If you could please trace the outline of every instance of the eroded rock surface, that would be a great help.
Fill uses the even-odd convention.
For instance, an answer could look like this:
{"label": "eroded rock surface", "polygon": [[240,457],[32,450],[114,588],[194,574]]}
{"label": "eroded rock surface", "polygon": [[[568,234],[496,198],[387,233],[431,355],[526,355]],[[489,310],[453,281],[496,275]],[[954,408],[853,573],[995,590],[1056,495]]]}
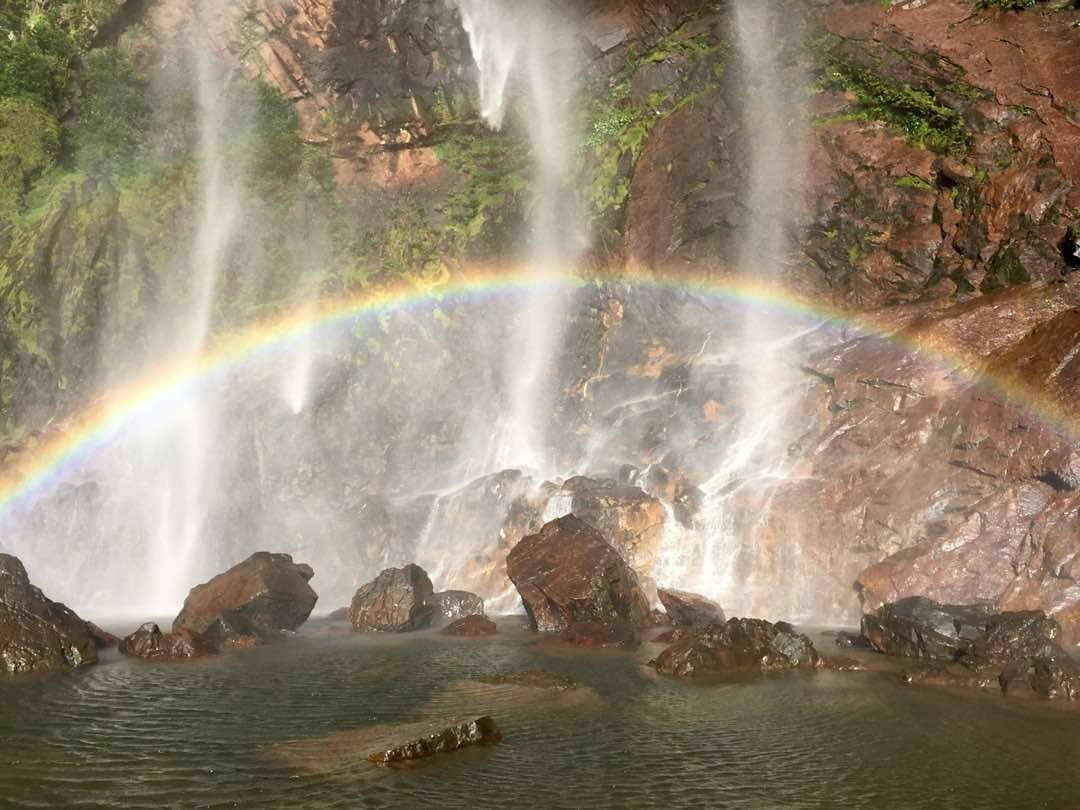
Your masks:
{"label": "eroded rock surface", "polygon": [[632,632],[651,623],[649,607],[636,575],[621,556],[596,529],[571,514],[548,523],[537,533],[524,537],[507,557],[507,573],[520,594],[533,628],[542,632],[565,632],[575,626],[584,624],[606,628],[625,628]]}
{"label": "eroded rock surface", "polygon": [[147,660],[166,661],[191,659],[214,653],[214,648],[205,640],[186,627],[172,633],[163,633],[157,623],[149,622],[139,627],[135,632],[120,641],[119,650],[122,654]]}
{"label": "eroded rock surface", "polygon": [[369,761],[379,766],[390,766],[407,761],[421,759],[475,745],[493,745],[502,741],[502,735],[493,719],[489,715],[474,719],[452,722],[444,727],[434,727],[430,724],[401,727],[398,731],[399,740],[384,746],[368,755]]}
{"label": "eroded rock surface", "polygon": [[778,671],[798,668],[817,669],[824,663],[809,638],[796,632],[792,626],[784,622],[774,624],[764,620],[732,618],[725,623],[714,623],[695,629],[663,651],[650,663],[661,673],[685,677]]}
{"label": "eroded rock surface", "polygon": [[174,634],[186,629],[204,638],[216,648],[247,647],[279,639],[298,628],[307,620],[319,597],[308,583],[314,574],[310,566],[294,563],[290,555],[259,552],[209,581],[192,589],[173,625]]}
{"label": "eroded rock surface", "polygon": [[33,586],[22,563],[14,556],[0,553],[0,667],[10,673],[68,669],[96,663],[98,646],[96,635],[97,628],[79,617],[63,604],[48,599],[37,587]]}
{"label": "eroded rock surface", "polygon": [[381,572],[376,579],[357,590],[348,612],[348,617],[353,629],[358,631],[401,632],[423,629],[430,626],[436,613],[436,606],[431,602],[434,592],[432,584],[426,572],[416,564],[409,564],[401,568],[388,568]]}
{"label": "eroded rock surface", "polygon": [[434,593],[430,600],[435,607],[439,618],[451,621],[475,615],[484,616],[484,600],[476,594],[456,589]]}
{"label": "eroded rock surface", "polygon": [[719,604],[705,597],[691,592],[674,589],[658,589],[658,596],[666,611],[672,625],[678,627],[701,625],[716,622],[723,623],[726,619]]}

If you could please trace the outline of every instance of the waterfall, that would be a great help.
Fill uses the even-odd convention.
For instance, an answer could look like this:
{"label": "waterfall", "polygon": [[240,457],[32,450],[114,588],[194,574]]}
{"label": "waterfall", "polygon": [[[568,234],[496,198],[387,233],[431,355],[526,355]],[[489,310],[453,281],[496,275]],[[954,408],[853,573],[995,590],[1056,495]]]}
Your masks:
{"label": "waterfall", "polygon": [[[566,19],[541,3],[523,4],[514,0],[456,0],[479,75],[481,113],[487,125],[496,130],[502,128],[512,89],[520,86],[524,96],[521,112],[531,142],[534,165],[529,221],[531,230],[527,260],[529,271],[540,277],[555,275],[574,263],[584,239],[569,180],[571,100],[573,96],[572,31]],[[564,308],[562,293],[555,285],[539,285],[530,290],[520,306],[515,331],[504,350],[503,362],[507,409],[493,433],[484,465],[488,471],[517,466],[548,473],[545,417],[550,411],[550,366],[561,337]]]}

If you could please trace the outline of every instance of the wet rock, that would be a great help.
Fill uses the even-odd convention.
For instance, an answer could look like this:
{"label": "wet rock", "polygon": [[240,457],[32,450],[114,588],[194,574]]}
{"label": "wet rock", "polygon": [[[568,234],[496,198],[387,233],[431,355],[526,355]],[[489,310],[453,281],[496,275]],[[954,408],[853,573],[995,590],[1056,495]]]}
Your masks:
{"label": "wet rock", "polygon": [[0,553],[0,669],[13,673],[73,668],[97,662],[98,645],[94,626],[79,617],[63,604],[50,600],[36,587],[32,585],[23,564],[13,556]]}
{"label": "wet rock", "polygon": [[742,673],[767,672],[799,668],[819,669],[823,662],[809,638],[796,632],[789,624],[782,622],[775,624],[759,619],[744,619],[734,618],[724,623],[713,623],[692,631],[686,637],[667,648],[650,663],[661,673],[688,677]]}
{"label": "wet rock", "polygon": [[1010,664],[1016,661],[1028,662],[1036,658],[1053,655],[1061,650],[1058,645],[1060,634],[1059,625],[1040,611],[1001,612],[987,620],[985,631],[971,642],[959,655],[960,663],[972,670],[979,671]]}
{"label": "wet rock", "polygon": [[691,631],[687,629],[678,628],[674,628],[663,632],[651,639],[652,643],[671,644],[680,641],[687,637]]}
{"label": "wet rock", "polygon": [[217,648],[246,647],[279,639],[304,623],[313,609],[318,597],[308,583],[314,574],[310,566],[294,563],[289,555],[259,552],[209,581],[192,589],[173,625],[174,634],[186,629],[204,638]]}
{"label": "wet rock", "polygon": [[1057,699],[1080,700],[1080,668],[1075,661],[1059,653],[1035,658],[1032,662],[1029,682],[1035,693],[1047,699]]}
{"label": "wet rock", "polygon": [[455,620],[440,631],[442,634],[456,636],[473,637],[493,635],[498,633],[497,627],[494,622],[482,615],[470,615]]}
{"label": "wet rock", "polygon": [[834,644],[843,649],[870,649],[871,645],[867,638],[861,634],[856,634],[844,632],[837,632],[834,637]]}
{"label": "wet rock", "polygon": [[928,667],[904,672],[901,676],[903,682],[911,685],[922,684],[935,686],[984,689],[997,688],[999,684],[998,678],[990,674],[980,674],[954,664],[944,664],[938,663]]}
{"label": "wet rock", "polygon": [[495,685],[510,685],[523,687],[564,691],[578,688],[578,683],[571,677],[542,670],[529,670],[515,673],[492,676],[478,679],[480,682]]}
{"label": "wet rock", "polygon": [[862,633],[876,651],[893,655],[923,659],[954,660],[975,639],[983,633],[987,622],[993,613],[991,607],[978,605],[964,606],[939,604],[923,597],[911,597],[895,603],[886,604],[873,613],[863,615]]}
{"label": "wet rock", "polygon": [[640,634],[638,629],[626,622],[605,623],[589,621],[572,623],[561,633],[561,638],[568,643],[584,647],[618,647],[628,649],[636,648],[640,643]]}
{"label": "wet rock", "polygon": [[822,659],[822,664],[823,668],[829,669],[840,672],[853,672],[866,670],[866,668],[862,663],[855,659],[846,657],[829,657]]}
{"label": "wet rock", "polygon": [[434,726],[423,728],[413,726],[401,728],[401,740],[393,742],[369,754],[368,759],[376,765],[385,767],[404,762],[424,758],[474,745],[491,745],[499,743],[503,738],[494,721],[489,715],[474,719],[453,722],[444,727]]}
{"label": "wet rock", "polygon": [[353,629],[358,631],[401,632],[423,629],[430,626],[437,610],[431,601],[434,593],[432,584],[426,572],[416,564],[409,564],[401,568],[388,568],[381,572],[376,579],[358,589],[349,608],[348,617]]}
{"label": "wet rock", "polygon": [[139,627],[136,631],[119,642],[119,651],[126,656],[140,658],[147,660],[179,660],[190,659],[214,653],[214,648],[205,640],[187,628],[182,628],[176,633],[163,633],[157,623],[149,622]]}
{"label": "wet rock", "polygon": [[507,556],[507,572],[521,597],[533,629],[543,632],[565,632],[574,625],[593,624],[609,627],[624,626],[634,629],[651,625],[650,610],[635,573],[597,530],[574,515],[568,515],[546,524],[538,533],[524,537]]}
{"label": "wet rock", "polygon": [[677,626],[692,626],[726,621],[721,606],[704,596],[685,591],[673,589],[658,589],[658,596],[666,611],[672,625]]}
{"label": "wet rock", "polygon": [[90,633],[98,650],[112,648],[118,646],[120,640],[116,636],[103,629],[97,625],[91,622],[86,622],[88,630]]}
{"label": "wet rock", "polygon": [[438,616],[445,619],[454,620],[475,615],[483,616],[485,612],[484,607],[484,600],[476,594],[467,591],[455,590],[434,593],[430,601],[435,607]]}
{"label": "wet rock", "polygon": [[1071,268],[1080,268],[1080,222],[1068,228],[1061,244],[1062,254],[1067,265]]}

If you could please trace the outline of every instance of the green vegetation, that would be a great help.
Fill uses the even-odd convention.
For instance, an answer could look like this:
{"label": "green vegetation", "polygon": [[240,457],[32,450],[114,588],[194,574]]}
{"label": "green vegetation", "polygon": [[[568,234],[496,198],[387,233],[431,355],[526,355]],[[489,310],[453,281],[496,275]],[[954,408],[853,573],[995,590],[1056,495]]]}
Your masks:
{"label": "green vegetation", "polygon": [[900,131],[912,144],[942,152],[963,153],[971,139],[960,113],[946,105],[929,92],[890,80],[859,64],[839,59],[829,59],[822,82],[826,88],[852,93],[856,99],[854,107],[840,118],[847,120],[880,121]]}
{"label": "green vegetation", "polygon": [[1030,275],[1023,265],[1015,246],[1011,245],[998,251],[990,260],[987,265],[985,277],[980,285],[980,291],[987,293],[1002,289],[1006,286],[1025,283],[1031,280]]}

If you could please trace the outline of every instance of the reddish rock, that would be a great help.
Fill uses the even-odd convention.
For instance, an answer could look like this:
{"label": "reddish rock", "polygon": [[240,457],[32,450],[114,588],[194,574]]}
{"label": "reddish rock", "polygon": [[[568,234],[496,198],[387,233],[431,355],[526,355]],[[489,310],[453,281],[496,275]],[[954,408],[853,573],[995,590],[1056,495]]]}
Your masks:
{"label": "reddish rock", "polygon": [[659,634],[650,640],[654,643],[669,645],[680,641],[688,637],[691,631],[686,629],[678,628],[674,628]]}
{"label": "reddish rock", "polygon": [[692,626],[725,621],[725,617],[721,608],[717,603],[701,595],[676,589],[658,589],[658,596],[667,613],[673,626]]}
{"label": "reddish rock", "polygon": [[186,627],[174,633],[163,634],[158,625],[152,622],[148,622],[139,627],[135,632],[120,641],[119,649],[122,654],[147,660],[164,661],[191,659],[214,653],[213,647],[205,640]]}
{"label": "reddish rock", "polygon": [[470,615],[457,619],[441,630],[442,634],[455,636],[474,637],[494,635],[498,633],[497,627],[494,622],[481,615]]}
{"label": "reddish rock", "polygon": [[174,634],[186,629],[205,639],[216,648],[251,646],[281,638],[284,634],[294,631],[307,620],[317,600],[317,595],[307,583],[314,576],[310,566],[294,563],[289,555],[259,552],[209,581],[192,589],[173,625]]}
{"label": "reddish rock", "polygon": [[809,638],[796,632],[792,626],[784,622],[775,624],[759,619],[732,619],[724,623],[714,623],[695,629],[666,649],[650,663],[661,673],[686,677],[775,671],[798,668],[816,669],[822,666],[822,660]]}
{"label": "reddish rock", "polygon": [[0,553],[0,669],[9,672],[28,672],[74,668],[96,662],[98,645],[94,626],[82,619],[63,604],[50,600],[30,582],[27,572],[18,558]]}
{"label": "reddish rock", "polygon": [[637,628],[627,622],[605,623],[593,621],[573,622],[560,634],[561,639],[573,645],[584,647],[618,647],[628,649],[635,649],[640,643],[640,634]]}
{"label": "reddish rock", "polygon": [[381,572],[376,579],[358,589],[349,608],[348,618],[355,631],[402,632],[422,629],[430,626],[437,610],[431,601],[434,593],[432,584],[425,571],[415,564],[409,564],[401,568],[388,568]]}
{"label": "reddish rock", "polygon": [[547,523],[538,533],[524,537],[507,556],[507,573],[520,594],[533,629],[543,632],[562,632],[582,623],[614,627],[625,625],[635,629],[651,624],[650,610],[635,573],[598,531],[575,516],[569,515]]}
{"label": "reddish rock", "polygon": [[444,619],[453,620],[471,616],[484,616],[484,600],[476,594],[466,591],[454,590],[434,593],[430,600],[434,606],[439,617]]}

